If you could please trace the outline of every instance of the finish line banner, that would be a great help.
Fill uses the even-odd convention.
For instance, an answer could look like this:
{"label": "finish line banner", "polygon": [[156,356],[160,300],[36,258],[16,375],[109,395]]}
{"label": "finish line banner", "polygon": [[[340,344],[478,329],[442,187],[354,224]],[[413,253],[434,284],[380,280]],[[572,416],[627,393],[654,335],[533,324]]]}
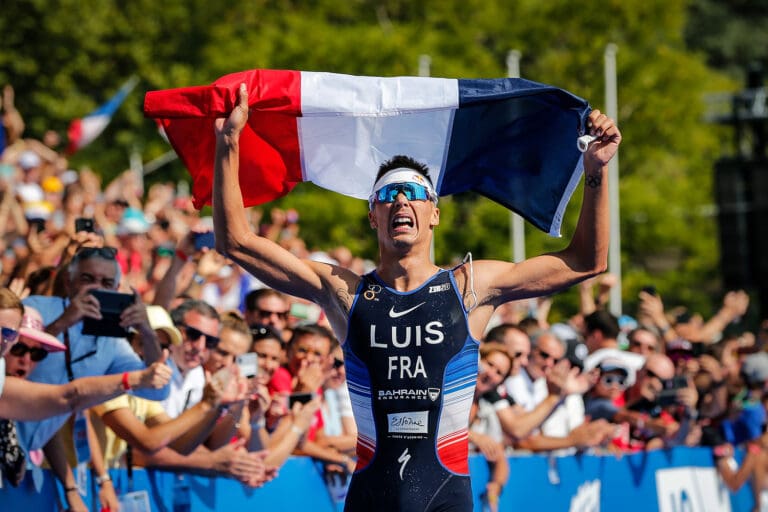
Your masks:
{"label": "finish line banner", "polygon": [[[620,511],[625,512],[734,512],[753,509],[753,496],[748,482],[735,494],[729,492],[716,473],[710,448],[676,448],[620,457],[584,455],[564,457],[550,457],[538,455],[510,457],[510,479],[499,501],[499,511],[536,510],[552,510],[576,512]],[[231,479],[151,470],[135,469],[130,481],[125,470],[110,470],[117,494],[131,500],[130,508],[141,512],[147,505],[151,511],[183,510],[193,512],[228,510],[247,510],[339,512],[344,506],[335,500],[318,465],[308,458],[293,457],[282,467],[278,478],[259,489],[250,489]],[[19,488],[13,488],[4,480],[0,495],[3,510],[54,511],[63,499],[63,490],[49,471],[28,471]],[[481,499],[489,474],[487,463],[480,455],[469,458],[476,512],[485,509]],[[96,483],[89,474],[84,501],[90,510],[99,510]]]}

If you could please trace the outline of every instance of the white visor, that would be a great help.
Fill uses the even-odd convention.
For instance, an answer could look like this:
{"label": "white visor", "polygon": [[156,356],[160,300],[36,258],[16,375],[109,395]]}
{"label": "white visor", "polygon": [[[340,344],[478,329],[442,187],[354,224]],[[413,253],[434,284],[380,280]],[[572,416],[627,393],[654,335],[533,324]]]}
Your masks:
{"label": "white visor", "polygon": [[369,208],[372,209],[376,193],[382,188],[387,185],[395,183],[415,183],[423,186],[427,189],[432,200],[436,205],[438,201],[438,196],[429,180],[422,174],[410,168],[396,168],[386,173],[374,184],[369,200]]}

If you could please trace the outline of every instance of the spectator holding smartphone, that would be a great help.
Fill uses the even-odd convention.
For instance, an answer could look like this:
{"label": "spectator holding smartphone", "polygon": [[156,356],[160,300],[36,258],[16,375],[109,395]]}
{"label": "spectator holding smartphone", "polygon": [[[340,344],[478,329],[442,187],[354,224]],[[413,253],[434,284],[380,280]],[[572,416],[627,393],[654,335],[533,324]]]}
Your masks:
{"label": "spectator holding smartphone", "polygon": [[[102,315],[98,301],[91,292],[98,289],[116,290],[120,282],[120,269],[116,259],[116,249],[109,247],[87,247],[79,250],[61,272],[66,296],[29,296],[24,302],[40,311],[47,332],[56,337],[67,347],[67,351],[53,354],[40,363],[30,376],[30,380],[52,384],[61,384],[79,377],[112,374],[121,374],[125,377],[124,390],[130,390],[131,386],[127,378],[129,372],[142,369],[160,359],[161,351],[156,334],[149,324],[145,305],[138,300],[123,311],[120,317],[120,326],[134,330],[142,345],[145,361],[141,360],[125,338],[82,334],[82,323],[85,318],[100,319]],[[20,424],[20,433],[23,441],[29,449],[41,449],[65,421],[67,416],[58,416],[47,420]],[[136,395],[155,400],[166,398],[168,391],[167,386],[159,390],[137,390]]]}
{"label": "spectator holding smartphone", "polygon": [[[4,373],[14,380],[26,379],[39,363],[47,358],[50,353],[63,351],[67,348],[54,337],[43,331],[42,319],[38,311],[31,307],[23,308],[20,300],[9,289],[0,289],[0,322],[3,326],[4,337],[0,354],[4,353]],[[26,452],[19,443],[15,422],[0,418],[0,471],[12,485],[18,486],[24,476],[27,463]],[[45,446],[45,453],[54,472],[67,490],[75,488],[72,469],[66,458],[61,439],[57,435]],[[76,396],[72,389],[79,389],[82,393],[79,400],[88,399],[86,391],[99,392],[99,399],[107,399],[122,392],[121,378],[115,376],[110,384],[105,377],[90,377],[90,382],[83,386],[85,379],[79,379],[69,384],[69,393]],[[127,380],[132,386],[157,387],[164,385],[170,376],[170,368],[158,362],[148,369],[129,373]],[[25,382],[23,402],[27,408],[48,408],[47,414],[56,413],[39,400],[42,396],[41,391],[46,391],[52,400],[57,390],[64,403],[64,386],[31,385]],[[79,493],[67,491],[64,495],[68,505],[72,510],[84,507]],[[90,403],[94,403],[98,400],[91,395]],[[22,319],[19,328],[17,319]],[[20,394],[13,390],[11,394]]]}

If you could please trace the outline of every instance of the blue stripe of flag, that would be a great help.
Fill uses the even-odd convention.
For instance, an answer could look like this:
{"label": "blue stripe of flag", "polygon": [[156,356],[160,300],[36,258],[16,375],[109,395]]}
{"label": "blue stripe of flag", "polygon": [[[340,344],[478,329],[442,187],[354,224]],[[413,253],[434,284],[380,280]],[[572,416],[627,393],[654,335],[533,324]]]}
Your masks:
{"label": "blue stripe of flag", "polygon": [[481,194],[516,212],[540,229],[558,237],[564,208],[575,186],[574,174],[581,174],[581,155],[576,146],[576,139],[583,133],[585,120],[591,110],[587,101],[558,88],[522,79],[492,79],[462,80],[458,81],[460,106],[455,115],[443,172],[437,187],[440,196],[471,190]]}

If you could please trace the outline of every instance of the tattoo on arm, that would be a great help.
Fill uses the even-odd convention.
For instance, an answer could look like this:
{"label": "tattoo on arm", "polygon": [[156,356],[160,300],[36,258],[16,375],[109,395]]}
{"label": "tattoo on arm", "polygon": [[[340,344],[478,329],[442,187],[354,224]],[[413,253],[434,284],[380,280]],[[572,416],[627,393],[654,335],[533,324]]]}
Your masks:
{"label": "tattoo on arm", "polygon": [[585,185],[591,188],[599,188],[602,182],[602,173],[596,173],[594,174],[587,174],[585,177]]}

